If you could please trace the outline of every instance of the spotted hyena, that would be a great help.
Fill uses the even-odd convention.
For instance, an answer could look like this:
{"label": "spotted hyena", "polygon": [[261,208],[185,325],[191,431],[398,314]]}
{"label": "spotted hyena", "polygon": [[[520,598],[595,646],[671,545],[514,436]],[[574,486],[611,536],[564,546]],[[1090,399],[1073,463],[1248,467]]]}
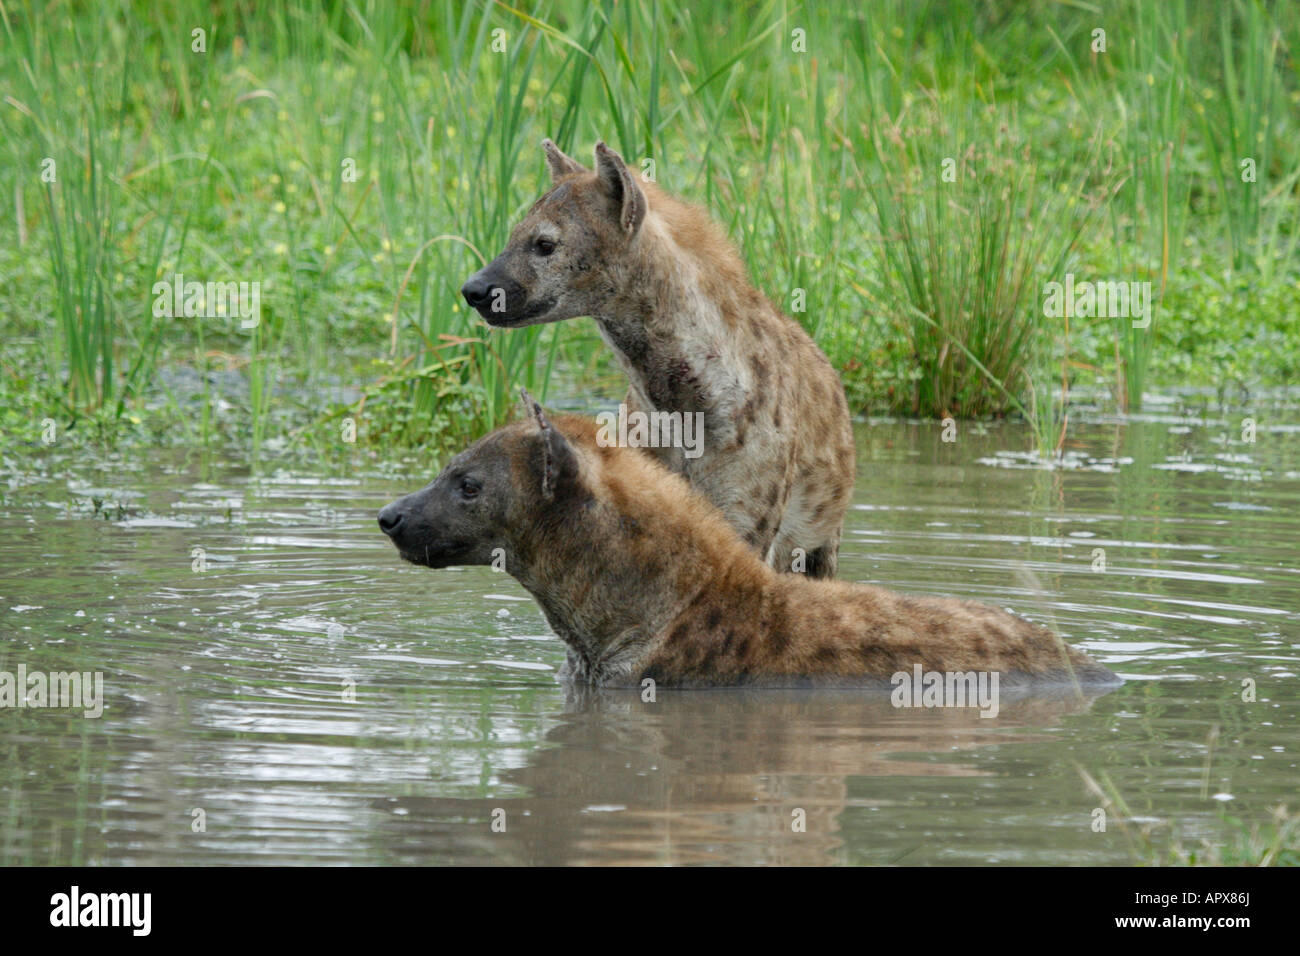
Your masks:
{"label": "spotted hyena", "polygon": [[998,673],[1003,686],[1020,683],[1115,682],[1116,676],[1041,626],[994,608],[966,600],[907,596],[876,587],[777,573],[748,548],[715,507],[657,461],[632,449],[599,444],[593,421],[568,416],[551,423],[535,403],[530,417],[495,431],[455,458],[430,485],[383,508],[378,522],[405,560],[435,568],[499,562],[534,596],[569,652],[564,676],[601,685],[637,685],[647,677],[666,686],[762,685],[793,686],[887,682],[899,672]]}
{"label": "spotted hyena", "polygon": [[620,156],[600,142],[595,148],[595,170],[585,169],[548,140],[543,143],[554,184],[514,229],[505,250],[464,284],[463,297],[493,326],[511,328],[591,315],[628,376],[630,385],[625,403],[629,420],[655,413],[702,413],[703,436],[696,456],[674,446],[650,451],[721,509],[730,523],[775,569],[803,571],[814,577],[834,577],[844,515],[853,494],[856,450],[844,390],[833,367],[805,331],[753,286],[735,249],[703,210],[673,198],[627,168]]}

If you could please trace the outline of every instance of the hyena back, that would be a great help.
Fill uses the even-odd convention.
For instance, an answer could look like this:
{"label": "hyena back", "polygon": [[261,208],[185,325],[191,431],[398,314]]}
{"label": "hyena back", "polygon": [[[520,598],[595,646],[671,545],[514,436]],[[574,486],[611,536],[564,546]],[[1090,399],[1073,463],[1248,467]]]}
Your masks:
{"label": "hyena back", "polygon": [[596,146],[594,171],[582,167],[548,140],[543,144],[554,183],[513,230],[505,250],[464,284],[463,296],[492,326],[510,328],[591,315],[629,378],[628,413],[703,413],[703,451],[698,457],[687,457],[681,448],[646,449],[722,510],[730,524],[773,568],[823,577],[835,575],[843,519],[853,493],[856,456],[850,417],[842,385],[829,361],[799,324],[778,309],[752,285],[737,252],[703,210],[675,199],[630,171],[620,157],[602,143]]}

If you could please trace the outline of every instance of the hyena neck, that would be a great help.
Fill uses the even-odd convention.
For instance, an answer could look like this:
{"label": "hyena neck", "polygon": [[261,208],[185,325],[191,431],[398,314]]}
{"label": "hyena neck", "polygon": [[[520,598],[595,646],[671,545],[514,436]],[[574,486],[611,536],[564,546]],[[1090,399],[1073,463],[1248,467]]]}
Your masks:
{"label": "hyena neck", "polygon": [[599,683],[614,683],[635,673],[661,641],[668,624],[694,595],[685,599],[657,578],[644,578],[632,584],[624,575],[601,574],[594,582],[590,574],[563,572],[546,580],[519,578],[541,607],[548,622],[570,651],[574,678]]}
{"label": "hyena neck", "polygon": [[699,253],[678,240],[651,210],[638,237],[620,288],[601,315],[595,316],[603,338],[614,349],[635,390],[656,410],[712,412],[741,386],[746,372],[735,358],[744,302],[751,297],[766,302],[741,274],[739,287],[729,260],[723,276]]}
{"label": "hyena neck", "polygon": [[[646,551],[683,558],[650,566],[621,542],[619,534],[605,527],[598,536],[575,534],[571,539],[582,544],[555,543],[538,551],[546,557],[514,572],[518,581],[534,596],[552,628],[571,652],[572,677],[612,685],[636,676],[669,637],[678,622],[690,618],[710,592],[729,593],[729,577],[737,563],[744,567],[759,566],[759,574],[768,570],[737,541],[734,548],[699,539],[682,546],[690,531],[682,527],[649,528],[648,521],[631,521],[652,539],[641,544]],[[603,538],[609,546],[591,544]]]}

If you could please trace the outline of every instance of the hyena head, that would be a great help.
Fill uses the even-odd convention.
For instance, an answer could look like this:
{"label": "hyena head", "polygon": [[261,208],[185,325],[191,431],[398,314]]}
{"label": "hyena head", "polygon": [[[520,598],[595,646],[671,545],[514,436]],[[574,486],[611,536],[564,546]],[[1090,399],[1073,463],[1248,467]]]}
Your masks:
{"label": "hyena head", "polygon": [[542,142],[552,177],[552,188],[537,201],[513,231],[506,247],[493,261],[470,277],[461,290],[466,302],[496,327],[519,327],[602,313],[623,287],[627,270],[625,253],[636,238],[647,210],[646,196],[620,156],[600,142],[595,149],[595,170],[588,170],[564,154],[549,139]]}
{"label": "hyena head", "polygon": [[487,435],[454,458],[426,488],[398,499],[379,511],[378,524],[406,561],[435,568],[457,565],[490,565],[504,558],[506,571],[517,571],[511,564],[545,547],[546,514],[557,515],[557,526],[563,525],[568,507],[579,502],[583,491],[577,454],[567,438],[547,420],[540,407],[524,392],[524,403],[532,409],[531,419],[515,422]]}

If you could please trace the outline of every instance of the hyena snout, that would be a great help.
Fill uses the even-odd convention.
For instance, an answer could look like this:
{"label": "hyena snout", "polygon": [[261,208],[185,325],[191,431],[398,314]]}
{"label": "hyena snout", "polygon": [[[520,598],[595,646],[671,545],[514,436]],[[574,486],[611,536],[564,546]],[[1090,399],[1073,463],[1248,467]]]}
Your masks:
{"label": "hyena snout", "polygon": [[461,293],[470,307],[480,310],[484,306],[490,303],[494,287],[494,283],[485,268],[471,275],[461,289]]}
{"label": "hyena snout", "polygon": [[405,556],[413,552],[423,553],[436,535],[434,531],[438,523],[436,515],[432,514],[427,489],[397,499],[383,508],[378,514],[377,518],[380,529],[387,535],[393,545]]}
{"label": "hyena snout", "polygon": [[497,259],[469,277],[460,291],[467,303],[492,325],[499,326],[512,324],[524,316],[527,294],[523,286],[508,275]]}
{"label": "hyena snout", "polygon": [[377,516],[379,526],[402,557],[412,563],[436,568],[457,564],[482,564],[499,537],[496,533],[499,523],[497,509],[480,507],[479,480],[462,476],[458,481],[440,480],[422,490],[398,499],[382,509]]}
{"label": "hyena snout", "polygon": [[537,290],[531,277],[521,282],[515,275],[517,268],[504,261],[504,254],[473,275],[464,284],[461,291],[467,303],[478,312],[493,327],[517,327],[552,321],[564,316],[555,314],[556,297],[536,294]]}
{"label": "hyena snout", "polygon": [[391,538],[395,538],[406,519],[406,514],[402,506],[404,500],[399,500],[389,504],[378,513],[378,523],[382,531]]}

